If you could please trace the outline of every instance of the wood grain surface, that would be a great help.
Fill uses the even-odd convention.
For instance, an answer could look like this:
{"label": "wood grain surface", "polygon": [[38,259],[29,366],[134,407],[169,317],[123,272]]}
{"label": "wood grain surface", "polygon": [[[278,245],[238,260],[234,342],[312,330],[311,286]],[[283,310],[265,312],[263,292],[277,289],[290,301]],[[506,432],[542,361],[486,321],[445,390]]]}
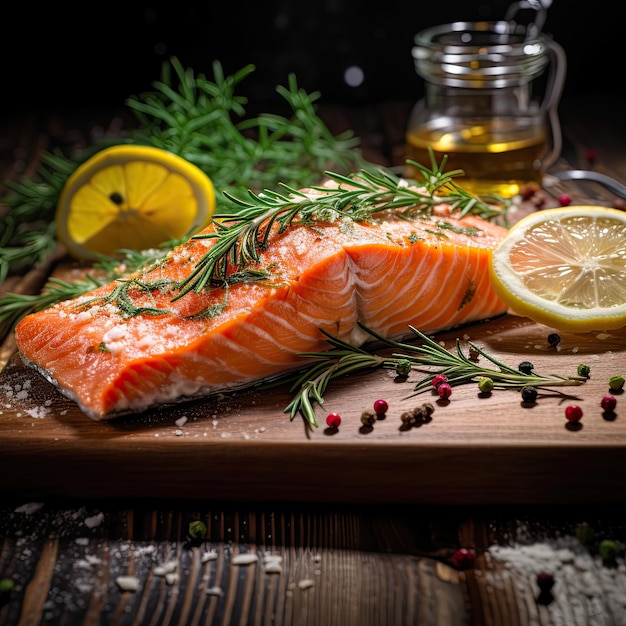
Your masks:
{"label": "wood grain surface", "polygon": [[[335,435],[321,427],[311,432],[282,412],[289,395],[286,388],[191,403],[152,415],[106,423],[94,423],[17,361],[11,336],[0,348],[1,382],[0,433],[0,579],[13,582],[12,592],[0,592],[0,623],[4,626],[180,625],[435,626],[626,626],[626,523],[620,509],[624,499],[624,417],[620,395],[615,420],[603,417],[598,399],[606,393],[606,376],[625,371],[624,333],[563,335],[560,352],[546,346],[547,329],[511,315],[439,336],[448,345],[459,334],[515,362],[532,360],[538,371],[571,372],[579,362],[588,361],[592,377],[576,391],[585,413],[578,431],[566,428],[563,398],[542,396],[534,407],[522,407],[513,392],[497,392],[483,399],[470,387],[456,388],[447,406],[437,405],[432,422],[408,431],[400,430],[399,411],[410,383],[398,384],[379,371],[332,386],[323,411],[341,409],[345,421]],[[564,151],[557,168],[586,167],[588,150],[597,151],[596,169],[626,180],[626,136],[620,102],[590,97],[563,107]],[[0,170],[10,178],[33,171],[43,150],[85,143],[124,124],[120,116],[90,115],[48,116],[2,123]],[[358,129],[373,160],[396,162],[402,159],[403,128],[410,103],[387,103],[358,110],[326,109],[333,130]],[[545,203],[554,203],[560,193],[568,193],[576,203],[613,204],[612,194],[594,184],[555,183],[546,190]],[[369,432],[360,431],[358,417],[380,391],[391,401],[389,415]],[[1,290],[37,293],[52,268],[44,267],[6,281]],[[554,575],[555,586],[548,595],[540,593],[535,576],[542,570]],[[455,565],[451,559],[460,547],[476,555],[467,570]],[[602,540],[616,541],[617,559],[605,562],[598,551]],[[201,541],[189,540],[189,524],[201,520],[208,530]],[[33,379],[33,386],[19,402],[14,396],[22,376]],[[257,562],[237,565],[237,554],[256,554]],[[265,569],[268,554],[281,566],[274,574]],[[588,543],[577,539],[581,527],[594,530]],[[124,590],[122,577],[130,577],[137,590]]]}
{"label": "wood grain surface", "polygon": [[[234,393],[105,422],[91,421],[72,401],[62,397],[53,386],[13,357],[0,375],[0,483],[3,491],[41,496],[87,496],[94,492],[106,497],[203,498],[258,500],[430,502],[453,504],[472,502],[487,503],[602,501],[626,497],[620,488],[626,478],[626,426],[619,395],[617,412],[604,415],[599,402],[608,392],[608,377],[624,372],[626,361],[626,332],[563,334],[557,350],[546,342],[552,329],[512,315],[437,335],[436,339],[452,350],[458,337],[467,354],[467,339],[506,364],[516,366],[523,361],[533,362],[536,373],[576,374],[578,363],[590,364],[591,376],[582,386],[541,389],[536,403],[527,406],[517,390],[496,390],[484,398],[474,384],[455,387],[450,400],[442,401],[431,391],[415,396],[413,386],[423,375],[414,372],[406,382],[397,382],[391,371],[379,370],[331,382],[323,407],[318,409],[319,428],[308,429],[299,416],[291,422],[284,410],[291,398],[287,386]],[[400,414],[428,401],[436,407],[431,422],[405,430]],[[360,417],[379,398],[385,398],[391,406],[385,418],[364,429]],[[585,414],[576,426],[565,420],[565,406],[578,403]],[[328,411],[340,413],[343,422],[337,432],[324,427],[324,417]],[[585,473],[573,484],[570,477],[583,464]],[[414,479],[427,474],[428,481]]]}

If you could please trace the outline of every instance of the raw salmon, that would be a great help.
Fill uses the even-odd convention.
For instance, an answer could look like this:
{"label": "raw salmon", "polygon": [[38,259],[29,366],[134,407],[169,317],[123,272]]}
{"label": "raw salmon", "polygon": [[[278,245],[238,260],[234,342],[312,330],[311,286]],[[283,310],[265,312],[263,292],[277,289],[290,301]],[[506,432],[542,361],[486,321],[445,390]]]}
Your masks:
{"label": "raw salmon", "polygon": [[[491,287],[488,269],[492,249],[507,232],[505,228],[475,216],[456,217],[444,208],[432,215],[411,221],[390,214],[373,223],[339,222],[292,223],[283,233],[274,230],[254,269],[263,270],[268,276],[256,281],[231,282],[228,286],[192,291],[175,300],[167,284],[186,278],[216,239],[192,239],[173,250],[160,265],[128,277],[135,280],[127,291],[135,306],[145,306],[147,312],[128,317],[119,302],[102,300],[122,283],[118,281],[24,318],[14,332],[22,360],[39,371],[64,394],[74,400],[88,417],[100,420],[161,405],[249,386],[264,379],[301,368],[306,363],[298,353],[325,350],[330,347],[320,328],[356,346],[371,338],[358,327],[357,321],[383,335],[395,338],[407,337],[409,324],[426,333],[503,314],[507,308]],[[162,288],[142,289],[140,285],[153,284],[163,280]],[[155,307],[166,313],[153,315]],[[212,224],[203,233],[214,232]]]}

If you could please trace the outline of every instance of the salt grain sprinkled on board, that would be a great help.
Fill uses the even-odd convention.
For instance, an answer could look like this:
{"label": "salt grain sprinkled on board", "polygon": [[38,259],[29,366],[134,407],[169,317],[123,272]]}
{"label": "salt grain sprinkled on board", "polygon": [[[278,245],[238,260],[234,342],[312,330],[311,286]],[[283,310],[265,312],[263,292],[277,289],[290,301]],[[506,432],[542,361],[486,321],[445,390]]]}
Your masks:
{"label": "salt grain sprinkled on board", "polygon": [[[572,626],[622,626],[626,625],[626,565],[621,559],[616,567],[607,567],[598,555],[591,554],[575,537],[566,536],[530,544],[516,543],[511,546],[491,546],[484,555],[489,568],[485,574],[494,586],[508,585],[508,576],[516,580],[515,591],[520,594],[519,603],[529,604],[524,598],[529,594],[536,599],[539,590],[536,584],[536,577],[541,571],[554,575],[553,601],[549,605],[551,623]],[[498,562],[506,564],[506,568],[503,572],[492,566]],[[605,616],[611,616],[618,621],[605,621]],[[539,617],[535,614],[533,623],[539,623]]]}
{"label": "salt grain sprinkled on board", "polygon": [[242,554],[237,554],[232,557],[231,562],[234,565],[250,565],[255,563],[259,561],[258,555],[251,553],[246,553]]}
{"label": "salt grain sprinkled on board", "polygon": [[223,594],[223,590],[218,586],[213,586],[206,589],[206,593],[207,595],[216,596],[222,596]]}
{"label": "salt grain sprinkled on board", "polygon": [[201,562],[204,563],[215,560],[217,560],[218,556],[217,552],[215,551],[207,551],[202,554],[201,558]]}
{"label": "salt grain sprinkled on board", "polygon": [[85,525],[89,528],[93,528],[97,527],[101,525],[104,519],[104,513],[99,513],[93,516],[87,517],[84,521]]}
{"label": "salt grain sprinkled on board", "polygon": [[171,560],[153,568],[153,574],[157,576],[165,576],[170,573],[175,572],[178,566],[178,562],[175,560]]}
{"label": "salt grain sprinkled on board", "polygon": [[308,589],[314,587],[315,583],[315,581],[311,579],[303,579],[299,581],[298,581],[297,585],[299,589],[303,589],[301,590]]}
{"label": "salt grain sprinkled on board", "polygon": [[122,591],[137,591],[139,588],[139,578],[132,576],[120,576],[116,578],[116,582]]}
{"label": "salt grain sprinkled on board", "polygon": [[27,515],[31,515],[35,513],[41,509],[44,505],[43,503],[31,502],[17,507],[14,511],[17,513],[23,513]]}

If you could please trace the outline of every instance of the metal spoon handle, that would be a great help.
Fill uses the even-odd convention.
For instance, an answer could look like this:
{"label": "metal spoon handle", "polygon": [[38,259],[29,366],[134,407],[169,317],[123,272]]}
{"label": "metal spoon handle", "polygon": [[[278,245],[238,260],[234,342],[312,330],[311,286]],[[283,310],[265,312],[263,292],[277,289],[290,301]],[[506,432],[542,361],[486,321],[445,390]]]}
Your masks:
{"label": "metal spoon handle", "polygon": [[552,173],[554,177],[560,180],[573,180],[590,181],[599,183],[626,200],[626,186],[611,177],[601,173],[590,170],[566,170],[564,171]]}

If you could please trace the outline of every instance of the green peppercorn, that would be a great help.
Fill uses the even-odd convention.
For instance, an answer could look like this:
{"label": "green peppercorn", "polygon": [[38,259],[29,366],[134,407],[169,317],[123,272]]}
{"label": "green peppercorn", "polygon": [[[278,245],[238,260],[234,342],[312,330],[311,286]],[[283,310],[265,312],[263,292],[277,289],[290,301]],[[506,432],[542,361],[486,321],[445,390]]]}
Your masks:
{"label": "green peppercorn", "polygon": [[623,389],[625,381],[624,377],[620,375],[616,375],[609,378],[609,388],[614,391],[618,391]]}
{"label": "green peppercorn", "polygon": [[397,362],[395,370],[398,375],[403,377],[408,376],[411,370],[411,362],[407,359],[401,359]]}
{"label": "green peppercorn", "polygon": [[189,523],[189,537],[193,539],[205,539],[207,535],[208,530],[206,524],[200,520],[196,520]]}
{"label": "green peppercorn", "polygon": [[9,578],[2,578],[0,581],[0,594],[9,594],[14,590],[15,586],[13,579]]}
{"label": "green peppercorn", "polygon": [[492,391],[494,387],[494,381],[489,377],[481,377],[478,382],[479,391],[483,393],[488,393]]}
{"label": "green peppercorn", "polygon": [[589,377],[590,371],[590,367],[587,365],[582,363],[578,365],[577,372],[579,376]]}
{"label": "green peppercorn", "polygon": [[617,557],[618,551],[618,546],[614,541],[610,540],[603,540],[599,545],[599,554],[603,561],[613,561]]}
{"label": "green peppercorn", "polygon": [[584,545],[588,545],[594,540],[595,536],[595,532],[588,523],[583,523],[578,525],[576,529],[576,537],[579,542]]}

